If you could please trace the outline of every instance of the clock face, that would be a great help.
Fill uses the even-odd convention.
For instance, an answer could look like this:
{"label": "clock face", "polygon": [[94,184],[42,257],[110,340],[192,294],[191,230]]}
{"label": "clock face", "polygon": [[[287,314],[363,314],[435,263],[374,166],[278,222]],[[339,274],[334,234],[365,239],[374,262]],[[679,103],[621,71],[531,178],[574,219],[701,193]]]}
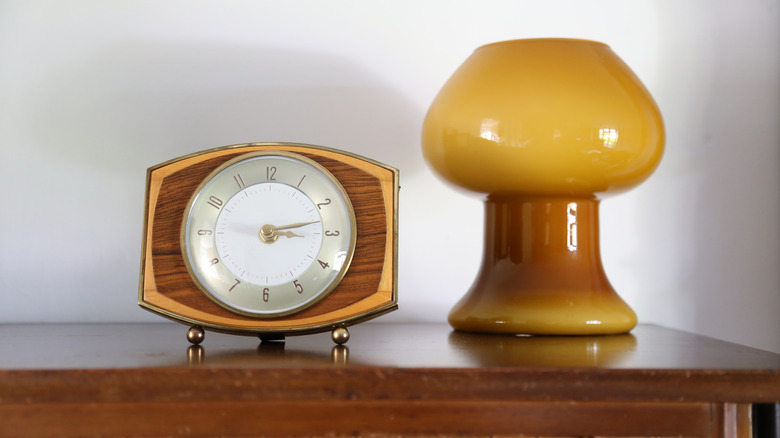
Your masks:
{"label": "clock face", "polygon": [[242,155],[225,163],[209,175],[195,192],[188,205],[182,225],[182,251],[188,271],[202,292],[218,304],[233,312],[260,318],[271,318],[295,313],[315,304],[335,289],[350,265],[356,241],[355,216],[349,198],[338,180],[318,163],[303,156],[286,151],[268,151]]}

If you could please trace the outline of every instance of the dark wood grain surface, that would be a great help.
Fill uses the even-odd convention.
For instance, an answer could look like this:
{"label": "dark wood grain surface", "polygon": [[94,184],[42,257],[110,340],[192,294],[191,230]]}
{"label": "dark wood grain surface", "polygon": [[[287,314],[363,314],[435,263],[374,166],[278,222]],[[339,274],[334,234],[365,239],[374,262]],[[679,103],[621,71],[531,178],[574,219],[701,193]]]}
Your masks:
{"label": "dark wood grain surface", "polygon": [[780,355],[709,338],[650,325],[641,325],[629,335],[600,337],[524,337],[477,335],[454,332],[444,324],[389,324],[376,321],[353,327],[349,344],[335,347],[327,334],[291,337],[284,342],[261,343],[255,338],[209,333],[201,347],[190,347],[185,338],[186,326],[171,323],[129,324],[0,325],[0,436],[201,436],[426,435],[552,434],[557,436],[608,434],[615,436],[644,435],[739,436],[727,431],[745,431],[751,403],[780,403]]}
{"label": "dark wood grain surface", "polygon": [[[688,370],[694,372],[713,372],[719,370],[761,371],[770,374],[780,373],[780,354],[654,325],[641,324],[628,335],[567,337],[486,335],[457,332],[444,323],[384,323],[380,320],[351,327],[352,337],[348,344],[350,367],[521,369],[565,370],[571,368],[631,370]],[[45,369],[147,368],[187,366],[187,350],[190,345],[185,339],[186,326],[164,321],[154,323],[106,324],[0,324],[0,370]],[[288,337],[285,343],[260,343],[257,338],[208,332],[203,345],[205,359],[200,366],[210,368],[332,367],[331,355],[333,346],[328,333]]]}

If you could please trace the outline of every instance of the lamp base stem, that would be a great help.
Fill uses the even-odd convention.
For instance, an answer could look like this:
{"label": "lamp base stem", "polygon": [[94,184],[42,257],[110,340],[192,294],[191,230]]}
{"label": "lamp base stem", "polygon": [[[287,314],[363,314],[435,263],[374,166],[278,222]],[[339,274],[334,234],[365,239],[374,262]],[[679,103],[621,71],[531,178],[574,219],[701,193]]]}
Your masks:
{"label": "lamp base stem", "polygon": [[615,293],[604,272],[600,256],[598,224],[598,199],[517,196],[513,197],[490,197],[486,202],[485,241],[483,264],[472,287],[450,312],[449,321],[455,330],[490,333],[552,335],[582,335],[617,334],[629,332],[637,323],[636,313]]}

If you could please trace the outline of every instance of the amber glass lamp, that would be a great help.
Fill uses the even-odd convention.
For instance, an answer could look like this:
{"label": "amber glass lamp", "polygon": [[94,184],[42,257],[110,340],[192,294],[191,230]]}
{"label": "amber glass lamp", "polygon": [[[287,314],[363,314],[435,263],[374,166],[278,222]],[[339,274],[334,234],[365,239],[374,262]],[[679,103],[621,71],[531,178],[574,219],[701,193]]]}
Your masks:
{"label": "amber glass lamp", "polygon": [[424,121],[422,143],[426,161],[444,180],[485,198],[485,239],[482,265],[474,284],[450,312],[449,321],[456,330],[489,333],[572,335],[627,333],[637,324],[636,314],[614,291],[603,270],[600,254],[598,205],[602,197],[629,189],[646,179],[656,168],[662,156],[665,135],[661,115],[652,97],[629,67],[605,44],[591,41],[564,39],[531,39],[495,43],[478,48],[448,80],[432,104]]}

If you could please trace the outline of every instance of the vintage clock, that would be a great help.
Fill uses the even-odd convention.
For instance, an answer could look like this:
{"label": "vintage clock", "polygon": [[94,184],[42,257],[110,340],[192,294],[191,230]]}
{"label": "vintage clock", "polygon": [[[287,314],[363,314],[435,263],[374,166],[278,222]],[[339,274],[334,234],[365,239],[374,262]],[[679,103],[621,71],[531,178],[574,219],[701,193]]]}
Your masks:
{"label": "vintage clock", "polygon": [[397,232],[398,170],[351,153],[316,146],[291,143],[251,143],[212,149],[159,164],[148,169],[139,306],[190,326],[186,339],[195,344],[202,342],[206,330],[258,336],[265,341],[292,335],[331,331],[333,340],[340,344],[349,340],[348,326],[397,309]]}

